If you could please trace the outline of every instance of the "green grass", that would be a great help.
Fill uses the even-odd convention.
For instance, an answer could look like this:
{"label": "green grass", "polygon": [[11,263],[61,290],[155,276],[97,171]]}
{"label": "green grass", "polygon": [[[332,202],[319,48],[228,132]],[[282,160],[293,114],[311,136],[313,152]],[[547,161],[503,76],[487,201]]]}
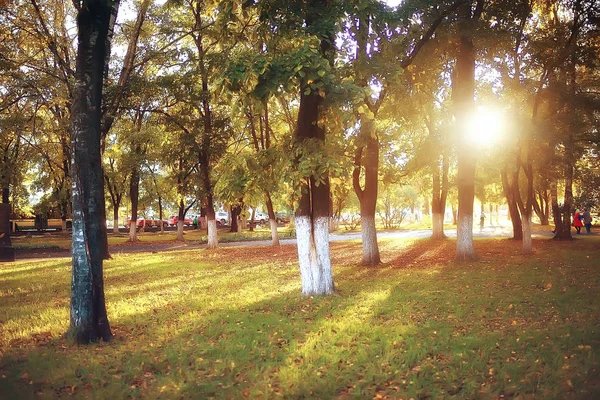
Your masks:
{"label": "green grass", "polygon": [[373,269],[359,267],[360,244],[352,241],[331,244],[338,294],[325,297],[301,297],[295,247],[224,248],[214,251],[199,250],[154,254],[116,255],[104,264],[107,309],[115,337],[113,342],[76,347],[61,336],[68,328],[70,259],[62,258],[34,262],[22,261],[0,266],[0,398],[253,398],[447,398],[592,399],[600,395],[598,367],[600,316],[600,239],[593,236],[571,242],[535,241],[536,256],[521,258],[518,244],[507,240],[476,240],[480,261],[458,264],[451,260],[454,241],[382,241],[381,248],[385,266]]}

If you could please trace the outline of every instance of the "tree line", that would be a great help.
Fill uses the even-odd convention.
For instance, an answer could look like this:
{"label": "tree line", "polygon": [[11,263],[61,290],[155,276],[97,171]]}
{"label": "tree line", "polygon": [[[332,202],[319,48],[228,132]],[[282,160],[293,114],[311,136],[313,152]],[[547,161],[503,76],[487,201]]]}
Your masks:
{"label": "tree line", "polygon": [[[475,195],[483,202],[507,202],[516,239],[523,241],[523,253],[531,253],[531,221],[535,213],[543,224],[553,220],[556,238],[569,239],[572,209],[579,204],[593,205],[598,200],[600,175],[598,151],[599,69],[598,5],[583,0],[473,0],[439,1],[407,0],[394,7],[372,0],[149,1],[81,0],[70,3],[53,0],[14,0],[2,5],[0,17],[0,134],[2,138],[0,165],[3,200],[19,207],[27,196],[25,182],[34,170],[33,188],[44,190],[64,216],[73,215],[73,268],[71,330],[79,343],[111,337],[103,296],[102,260],[109,257],[105,222],[107,205],[114,211],[115,227],[124,198],[131,202],[131,220],[136,221],[141,191],[157,205],[161,220],[164,201],[177,204],[182,239],[184,214],[192,207],[202,208],[208,220],[208,248],[218,247],[215,202],[229,203],[234,218],[248,204],[264,204],[270,214],[273,243],[278,244],[275,207],[294,208],[302,291],[306,294],[326,294],[334,291],[328,237],[330,217],[340,211],[352,191],[359,202],[364,266],[380,264],[376,224],[377,203],[394,196],[394,187],[413,177],[430,194],[434,238],[444,238],[443,221],[449,195],[458,200],[456,259],[475,259],[472,234]],[[480,104],[503,109],[509,120],[495,146],[483,146],[467,133]],[[131,239],[135,241],[135,224],[131,224]]]}

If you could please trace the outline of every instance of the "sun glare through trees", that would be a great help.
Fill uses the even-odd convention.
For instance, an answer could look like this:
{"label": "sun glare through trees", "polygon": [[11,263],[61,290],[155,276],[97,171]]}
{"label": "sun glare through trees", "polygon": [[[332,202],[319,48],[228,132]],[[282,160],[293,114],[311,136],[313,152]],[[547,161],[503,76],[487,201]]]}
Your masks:
{"label": "sun glare through trees", "polygon": [[600,5],[587,0],[0,0],[0,398],[345,398],[577,399],[600,398],[599,372],[600,202]]}
{"label": "sun glare through trees", "polygon": [[480,106],[469,119],[467,133],[469,140],[475,143],[475,148],[493,147],[500,144],[503,139],[509,134],[506,115],[500,110]]}

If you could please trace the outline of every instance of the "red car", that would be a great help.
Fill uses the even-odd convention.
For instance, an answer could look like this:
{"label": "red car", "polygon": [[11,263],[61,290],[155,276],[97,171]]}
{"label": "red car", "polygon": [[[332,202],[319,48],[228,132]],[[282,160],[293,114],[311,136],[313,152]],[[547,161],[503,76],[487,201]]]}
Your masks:
{"label": "red car", "polygon": [[[146,221],[144,218],[138,218],[136,226],[139,228],[143,227]],[[131,217],[128,217],[127,221],[124,224],[125,227],[129,228],[131,223]],[[150,222],[149,219],[148,222]],[[148,224],[147,226],[149,226]]]}
{"label": "red car", "polygon": [[[176,226],[179,220],[178,216],[174,215],[173,215],[169,217],[168,222],[170,226]],[[184,218],[184,225],[189,226],[193,225],[193,220],[190,218],[186,218],[188,217]]]}
{"label": "red car", "polygon": [[[145,227],[143,228],[148,229],[154,227],[160,227],[161,221],[162,220],[156,219],[152,219],[138,218],[136,226],[139,228]],[[124,224],[124,226],[128,228],[130,225],[130,217],[128,217],[128,219]],[[163,226],[166,227],[169,225],[168,221],[162,221]]]}

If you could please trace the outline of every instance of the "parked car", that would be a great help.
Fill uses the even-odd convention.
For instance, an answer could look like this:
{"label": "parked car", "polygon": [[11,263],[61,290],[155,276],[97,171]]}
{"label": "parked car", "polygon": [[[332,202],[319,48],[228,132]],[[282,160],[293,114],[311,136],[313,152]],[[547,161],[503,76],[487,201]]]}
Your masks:
{"label": "parked car", "polygon": [[291,218],[291,213],[290,213],[283,211],[278,211],[280,212],[276,212],[276,221],[279,223],[289,223]]}
{"label": "parked car", "polygon": [[227,225],[229,220],[229,213],[225,211],[218,211],[215,213],[215,217],[218,223],[219,223],[222,225]]}
{"label": "parked car", "polygon": [[[176,226],[178,223],[179,219],[177,215],[171,215],[168,220],[168,224],[171,226]],[[193,225],[193,219],[188,217],[185,217],[184,220],[184,225],[189,226]]]}
{"label": "parked car", "polygon": [[[150,220],[146,220],[146,219],[142,217],[143,218],[138,218],[136,226],[139,228],[146,227],[148,228],[151,227],[151,223]],[[124,226],[127,228],[129,228],[131,223],[131,217],[128,217],[126,221],[124,222]]]}
{"label": "parked car", "polygon": [[161,224],[162,224],[163,227],[167,227],[169,226],[169,222],[167,220],[163,220],[152,218],[154,219],[146,219],[146,222],[147,226],[160,228]]}
{"label": "parked car", "polygon": [[255,212],[254,218],[254,222],[262,224],[266,223],[269,219],[269,215],[262,212]]}

